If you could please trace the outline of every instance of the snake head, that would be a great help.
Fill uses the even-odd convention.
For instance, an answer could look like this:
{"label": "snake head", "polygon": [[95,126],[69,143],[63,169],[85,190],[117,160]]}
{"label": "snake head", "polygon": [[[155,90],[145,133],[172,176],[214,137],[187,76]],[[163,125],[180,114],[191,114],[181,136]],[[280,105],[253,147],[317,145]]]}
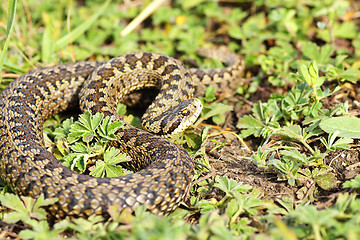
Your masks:
{"label": "snake head", "polygon": [[182,132],[194,123],[200,114],[203,106],[200,100],[196,98],[184,100],[172,107],[171,107],[153,119],[145,119],[143,118],[142,122],[143,128],[150,132],[161,136],[165,138],[170,138],[179,133]]}

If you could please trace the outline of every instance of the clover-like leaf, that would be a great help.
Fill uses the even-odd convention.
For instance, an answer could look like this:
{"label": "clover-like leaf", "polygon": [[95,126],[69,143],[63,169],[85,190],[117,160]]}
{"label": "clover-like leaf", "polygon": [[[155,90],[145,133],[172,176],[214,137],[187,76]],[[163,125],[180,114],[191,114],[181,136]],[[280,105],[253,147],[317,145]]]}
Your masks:
{"label": "clover-like leaf", "polygon": [[69,135],[68,136],[68,140],[71,144],[81,138],[85,142],[91,142],[95,136],[95,132],[98,127],[103,119],[104,115],[103,113],[97,113],[94,115],[90,115],[92,114],[88,111],[84,112],[86,113],[80,115],[78,121],[77,121],[71,126]]}
{"label": "clover-like leaf", "polygon": [[118,121],[112,121],[112,119],[110,116],[106,116],[103,121],[99,126],[98,131],[97,131],[100,136],[101,137],[102,137],[101,141],[104,142],[106,142],[110,140],[116,140],[115,132],[123,126],[123,123]]}
{"label": "clover-like leaf", "polygon": [[61,126],[57,128],[54,130],[55,140],[57,140],[58,141],[62,139],[67,138],[70,132],[71,125],[73,125],[74,124],[73,117],[71,117],[62,122]]}
{"label": "clover-like leaf", "polygon": [[124,169],[120,166],[116,165],[122,162],[125,162],[131,160],[125,155],[127,154],[121,154],[119,150],[115,148],[112,148],[110,149],[104,153],[104,160],[98,160],[96,163],[95,167],[90,171],[90,175],[97,177],[105,177],[103,176],[112,177],[116,177],[124,175]]}
{"label": "clover-like leaf", "polygon": [[236,181],[225,176],[221,178],[216,177],[216,184],[215,182],[214,187],[217,187],[228,195],[233,196],[233,197],[237,194],[233,192],[238,192],[243,193],[251,189],[252,189],[252,187],[248,185],[245,185],[241,182],[236,182]]}

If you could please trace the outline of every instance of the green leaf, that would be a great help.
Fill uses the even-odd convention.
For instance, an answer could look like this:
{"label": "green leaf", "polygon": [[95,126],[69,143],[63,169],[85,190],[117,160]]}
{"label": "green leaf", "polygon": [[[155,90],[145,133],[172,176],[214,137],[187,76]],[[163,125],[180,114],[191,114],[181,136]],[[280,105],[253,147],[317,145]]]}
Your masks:
{"label": "green leaf", "polygon": [[212,103],[212,104],[208,106],[204,106],[204,109],[203,109],[201,118],[204,120],[218,115],[222,115],[229,111],[232,111],[234,107],[220,103]]}
{"label": "green leaf", "polygon": [[120,117],[124,116],[126,114],[127,110],[127,106],[125,104],[119,103],[117,106],[117,112]]}
{"label": "green leaf", "polygon": [[100,160],[97,161],[95,167],[90,171],[90,175],[97,177],[118,177],[124,175],[124,171],[122,167],[120,166],[116,166],[116,164],[118,164],[122,162],[125,162],[131,160],[124,154],[120,154],[119,150],[115,148],[111,148],[111,149],[105,152],[104,155],[104,161]]}
{"label": "green leaf", "polygon": [[62,122],[60,127],[56,128],[53,133],[55,136],[55,140],[59,141],[60,140],[64,138],[67,138],[70,132],[71,125],[73,125],[74,124],[73,117],[67,119]]}
{"label": "green leaf", "polygon": [[265,126],[257,121],[257,119],[252,116],[248,115],[246,115],[244,116],[238,120],[238,122],[236,126],[239,129],[247,129],[242,131],[241,132],[241,137],[244,138],[245,138],[253,134],[256,137],[260,136],[262,128]]}
{"label": "green leaf", "polygon": [[31,226],[33,230],[26,229],[21,231],[19,234],[19,236],[25,239],[46,240],[51,240],[60,239],[59,234],[64,231],[65,231],[65,228],[55,229],[51,229],[48,222],[45,220],[39,221],[31,220],[27,222],[30,226]]}
{"label": "green leaf", "polygon": [[89,152],[87,147],[84,143],[80,142],[75,142],[75,144],[71,146],[71,150],[72,150],[78,153],[87,153]]}
{"label": "green leaf", "polygon": [[360,71],[358,70],[356,70],[352,68],[351,68],[349,69],[348,69],[344,71],[339,74],[339,77],[345,80],[349,81],[353,83],[356,83],[357,80],[360,79]]}
{"label": "green leaf", "polygon": [[71,153],[67,155],[61,160],[64,164],[66,166],[72,170],[74,171],[74,170],[81,173],[84,172],[86,167],[87,161],[89,158],[90,157],[89,154],[83,153]]}
{"label": "green leaf", "polygon": [[321,64],[327,64],[331,62],[332,61],[331,56],[334,50],[334,47],[332,45],[326,44],[325,45],[321,47],[320,56],[318,60],[317,61]]}
{"label": "green leaf", "polygon": [[342,137],[359,139],[360,137],[360,120],[359,118],[351,117],[333,117],[331,118],[325,119],[318,125],[322,128],[321,129],[328,133],[332,133],[336,131],[340,131],[339,132],[338,136]]}
{"label": "green leaf", "polygon": [[302,52],[309,60],[313,60],[318,61],[320,56],[319,49],[318,51],[318,47],[314,42],[310,42],[308,41],[304,43],[303,43],[301,47]]}
{"label": "green leaf", "polygon": [[106,163],[103,161],[98,160],[96,163],[95,168],[90,171],[90,175],[96,177],[104,177],[105,175],[105,171]]}
{"label": "green leaf", "polygon": [[120,166],[108,165],[108,164],[105,166],[106,176],[110,178],[113,177],[118,177],[124,175],[124,172],[122,167]]}
{"label": "green leaf", "polygon": [[308,67],[307,69],[306,65],[302,65],[298,70],[300,75],[303,79],[304,81],[310,85],[311,85],[311,77],[308,71]]}
{"label": "green leaf", "polygon": [[284,150],[280,151],[280,155],[281,154],[285,157],[287,157],[298,162],[304,163],[303,164],[307,162],[307,158],[305,154],[300,153],[298,150],[294,149],[295,150]]}
{"label": "green leaf", "polygon": [[11,212],[5,215],[3,220],[8,223],[15,223],[21,220],[25,220],[30,218],[28,217],[30,217],[26,208],[23,202],[17,195],[7,193],[4,195],[0,194],[0,201],[2,205],[9,208],[14,210],[14,212]]}
{"label": "green leaf", "polygon": [[116,121],[112,121],[112,118],[109,116],[107,116],[103,121],[101,125],[100,125],[98,129],[98,133],[102,138],[102,142],[106,142],[110,140],[116,140],[115,132],[119,130],[123,124],[122,122]]}
{"label": "green leaf", "polygon": [[204,101],[209,102],[213,101],[217,98],[215,96],[216,88],[216,87],[212,85],[211,85],[207,87],[205,91]]}
{"label": "green leaf", "polygon": [[206,1],[207,0],[183,0],[182,2],[181,0],[181,5],[183,9],[188,10],[191,8],[192,8]]}
{"label": "green leaf", "polygon": [[344,182],[343,187],[346,188],[355,188],[360,189],[360,175],[357,175],[355,178],[348,181]]}
{"label": "green leaf", "polygon": [[87,111],[79,116],[79,120],[75,122],[75,124],[71,126],[70,131],[68,138],[68,142],[72,143],[76,141],[81,138],[85,142],[89,143],[88,142],[92,141],[95,136],[95,132],[98,127],[103,119],[104,115],[103,113],[97,113],[94,115],[90,115],[92,114],[88,111]]}
{"label": "green leaf", "polygon": [[335,140],[338,136],[340,132],[336,130],[335,132],[329,134],[327,142],[325,138],[321,138],[320,140],[326,147],[328,151],[334,151],[338,149],[349,149],[350,147],[350,145],[349,144],[353,142],[353,139],[349,138],[340,138],[335,142],[334,142]]}
{"label": "green leaf", "polygon": [[314,177],[315,182],[319,185],[318,186],[325,190],[329,190],[336,187],[337,185],[336,180],[337,180],[334,173],[327,173],[325,174],[319,175]]}
{"label": "green leaf", "polygon": [[130,160],[131,159],[127,157],[126,154],[121,154],[119,150],[115,148],[112,147],[112,148],[104,153],[104,161],[109,164],[112,165],[114,165],[122,162],[126,162]]}
{"label": "green leaf", "polygon": [[7,193],[4,195],[0,194],[0,201],[2,205],[14,210],[14,211],[5,214],[3,220],[8,223],[14,223],[20,221],[20,220],[30,225],[31,218],[34,218],[38,220],[42,220],[46,219],[47,215],[46,211],[41,207],[50,205],[58,201],[58,198],[44,199],[43,193],[35,200],[34,198],[22,196],[20,199],[17,195]]}
{"label": "green leaf", "polygon": [[236,193],[234,192],[243,193],[244,193],[253,188],[249,185],[245,185],[241,182],[236,182],[236,181],[225,176],[221,178],[217,177],[216,180],[216,184],[215,182],[214,187],[217,187],[228,195],[235,197]]}
{"label": "green leaf", "polygon": [[311,63],[310,61],[309,68],[309,73],[311,77],[311,82],[312,84],[310,85],[314,85],[315,81],[313,80],[316,80],[318,77],[318,67],[316,61],[312,61]]}
{"label": "green leaf", "polygon": [[244,38],[245,38],[245,36],[243,32],[242,28],[236,25],[234,25],[229,28],[229,32],[228,32],[230,36],[236,39],[240,39],[240,40]]}
{"label": "green leaf", "polygon": [[282,128],[281,130],[273,134],[276,136],[287,137],[295,140],[300,141],[303,139],[302,134],[302,128],[298,125],[290,125]]}
{"label": "green leaf", "polygon": [[187,145],[193,149],[198,149],[201,145],[201,138],[198,134],[192,133],[187,133],[183,135],[185,136],[184,137],[186,141]]}
{"label": "green leaf", "polygon": [[355,22],[351,21],[345,21],[343,22],[334,24],[333,32],[335,37],[338,38],[352,39],[357,37],[358,32],[358,28]]}

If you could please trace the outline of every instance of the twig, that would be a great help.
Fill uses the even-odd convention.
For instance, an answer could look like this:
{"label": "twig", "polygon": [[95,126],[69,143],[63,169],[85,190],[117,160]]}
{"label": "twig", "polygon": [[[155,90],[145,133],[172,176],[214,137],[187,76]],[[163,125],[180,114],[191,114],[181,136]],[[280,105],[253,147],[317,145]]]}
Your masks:
{"label": "twig", "polygon": [[120,35],[123,37],[127,35],[132,31],[139,25],[149,16],[157,9],[161,6],[168,2],[168,0],[155,0],[149,4],[139,15],[135,18],[121,31]]}

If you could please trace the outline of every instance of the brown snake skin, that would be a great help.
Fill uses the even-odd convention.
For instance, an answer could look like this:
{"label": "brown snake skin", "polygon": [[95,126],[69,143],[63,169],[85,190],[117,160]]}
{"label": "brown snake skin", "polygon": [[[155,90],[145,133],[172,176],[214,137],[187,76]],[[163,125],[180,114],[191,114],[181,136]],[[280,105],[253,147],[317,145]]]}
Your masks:
{"label": "brown snake skin", "polygon": [[[101,215],[108,219],[108,208],[115,205],[121,209],[129,208],[133,210],[140,205],[145,205],[148,210],[157,214],[167,214],[176,208],[189,192],[189,185],[193,175],[193,163],[188,153],[181,147],[165,139],[127,125],[117,132],[118,141],[110,143],[132,157],[132,166],[134,170],[144,169],[132,174],[116,178],[97,178],[72,172],[45,149],[42,130],[44,121],[55,114],[66,109],[76,101],[81,90],[81,109],[89,109],[93,112],[100,111],[107,115],[116,113],[116,103],[120,101],[125,94],[138,88],[155,86],[161,89],[159,94],[143,117],[151,119],[143,122],[144,128],[148,127],[151,131],[166,135],[170,131],[176,129],[177,120],[167,116],[171,126],[162,131],[165,121],[152,115],[159,112],[167,112],[192,98],[195,92],[202,94],[211,79],[220,89],[222,84],[239,85],[244,69],[244,62],[237,56],[232,65],[223,69],[201,70],[195,69],[187,70],[177,60],[164,55],[144,52],[142,53],[130,54],[102,63],[88,61],[61,65],[35,70],[21,76],[10,84],[0,95],[0,177],[13,187],[19,194],[36,198],[42,193],[48,198],[58,197],[58,201],[47,208],[52,218],[61,219],[67,217],[88,217],[92,215]],[[180,109],[185,117],[191,109]],[[199,85],[201,80],[205,80],[205,85]],[[121,91],[118,96],[115,91]]]}

